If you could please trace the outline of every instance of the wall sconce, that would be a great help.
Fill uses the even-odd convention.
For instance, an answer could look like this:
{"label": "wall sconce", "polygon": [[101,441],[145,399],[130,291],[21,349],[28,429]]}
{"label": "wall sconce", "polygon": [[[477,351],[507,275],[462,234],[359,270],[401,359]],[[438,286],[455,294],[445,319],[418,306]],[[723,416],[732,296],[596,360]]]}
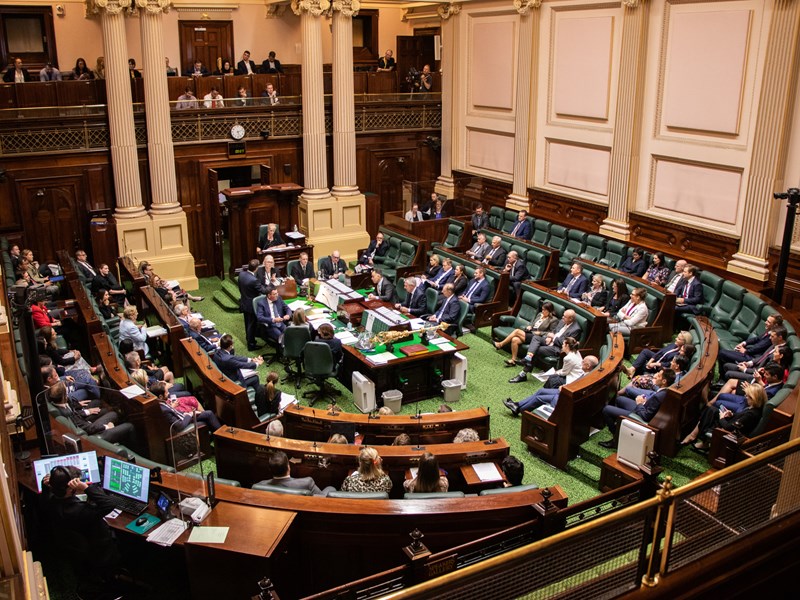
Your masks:
{"label": "wall sconce", "polygon": [[56,12],[57,16],[62,17],[66,16],[65,15],[65,9],[64,5],[60,4],[59,4],[57,5],[56,6]]}

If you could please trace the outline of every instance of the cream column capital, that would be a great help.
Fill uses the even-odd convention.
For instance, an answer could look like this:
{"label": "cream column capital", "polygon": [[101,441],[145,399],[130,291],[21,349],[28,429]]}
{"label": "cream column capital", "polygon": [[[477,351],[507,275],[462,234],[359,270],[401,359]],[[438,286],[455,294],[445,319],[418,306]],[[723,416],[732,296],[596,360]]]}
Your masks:
{"label": "cream column capital", "polygon": [[335,0],[332,4],[332,10],[336,11],[347,17],[352,17],[357,15],[361,7],[361,2],[358,0]]}
{"label": "cream column capital", "polygon": [[155,14],[168,13],[171,7],[172,0],[135,0],[136,7],[150,14]]}
{"label": "cream column capital", "polygon": [[[523,16],[527,15],[530,9],[537,9],[541,7],[542,0],[514,0],[513,4],[515,9],[519,14]],[[625,1],[631,1],[629,0],[622,0]]]}
{"label": "cream column capital", "polygon": [[317,17],[327,14],[331,7],[331,3],[330,0],[292,0],[291,7],[295,15],[300,16],[304,13]]}
{"label": "cream column capital", "polygon": [[87,16],[93,14],[98,14],[105,12],[112,15],[116,15],[131,10],[132,0],[86,0]]}
{"label": "cream column capital", "polygon": [[440,4],[437,8],[437,12],[442,20],[447,20],[451,16],[458,15],[461,11],[462,5],[459,3],[455,3],[451,2],[446,4]]}
{"label": "cream column capital", "polygon": [[627,8],[631,9],[635,9],[639,7],[643,0],[622,0],[623,5]]}

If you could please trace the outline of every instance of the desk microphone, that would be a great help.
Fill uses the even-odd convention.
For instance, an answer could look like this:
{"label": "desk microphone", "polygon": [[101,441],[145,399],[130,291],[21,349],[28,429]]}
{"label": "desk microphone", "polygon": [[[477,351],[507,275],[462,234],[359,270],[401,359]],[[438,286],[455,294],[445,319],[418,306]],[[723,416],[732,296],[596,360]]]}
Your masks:
{"label": "desk microphone", "polygon": [[489,440],[485,441],[485,445],[492,445],[497,444],[497,441],[492,438],[491,429],[491,425],[490,408],[491,407],[487,406],[487,414],[489,414],[488,434]]}
{"label": "desk microphone", "polygon": [[421,415],[418,403],[417,402],[416,413],[416,414],[411,416],[412,419],[416,419],[419,420],[421,419]]}

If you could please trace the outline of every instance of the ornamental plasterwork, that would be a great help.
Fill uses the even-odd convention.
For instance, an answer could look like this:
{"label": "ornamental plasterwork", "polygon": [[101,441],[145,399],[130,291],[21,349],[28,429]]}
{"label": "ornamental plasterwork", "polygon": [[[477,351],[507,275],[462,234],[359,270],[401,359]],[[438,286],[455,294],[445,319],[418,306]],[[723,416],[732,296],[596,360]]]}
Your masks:
{"label": "ornamental plasterwork", "polygon": [[638,8],[642,0],[623,0],[623,4],[628,8],[635,9],[633,8]]}
{"label": "ornamental plasterwork", "polygon": [[332,5],[334,10],[339,12],[346,17],[351,17],[356,15],[360,9],[361,4],[359,0],[334,0]]}
{"label": "ornamental plasterwork", "polygon": [[313,16],[320,16],[328,12],[331,5],[329,0],[292,0],[291,6],[294,13],[300,17],[305,11]]}
{"label": "ornamental plasterwork", "polygon": [[459,14],[461,11],[461,3],[449,3],[447,4],[440,4],[437,8],[437,12],[442,20],[447,20],[451,16]]}
{"label": "ornamental plasterwork", "polygon": [[537,9],[541,7],[542,0],[514,0],[513,4],[516,10],[519,14],[524,16],[528,13],[530,9]]}
{"label": "ornamental plasterwork", "polygon": [[168,13],[171,5],[171,0],[135,0],[136,7],[150,14]]}
{"label": "ornamental plasterwork", "polygon": [[86,0],[86,16],[88,17],[95,14],[98,14],[104,10],[108,13],[114,15],[119,14],[125,11],[130,11],[131,7],[131,0]]}
{"label": "ornamental plasterwork", "polygon": [[281,18],[285,13],[288,4],[283,4],[271,3],[266,6],[266,19]]}

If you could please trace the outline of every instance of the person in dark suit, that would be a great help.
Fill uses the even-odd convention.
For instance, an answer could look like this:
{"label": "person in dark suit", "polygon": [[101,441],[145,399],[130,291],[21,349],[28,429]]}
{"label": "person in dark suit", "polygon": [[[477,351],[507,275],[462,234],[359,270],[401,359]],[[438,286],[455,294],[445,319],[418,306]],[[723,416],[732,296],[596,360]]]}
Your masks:
{"label": "person in dark suit", "polygon": [[506,260],[506,252],[501,245],[501,238],[495,235],[492,239],[491,246],[481,262],[486,265],[489,265],[495,267],[504,267]]}
{"label": "person in dark suit", "polygon": [[135,59],[131,58],[128,61],[129,71],[129,75],[131,79],[141,78],[142,76],[140,71],[136,69],[136,63]]}
{"label": "person in dark suit", "polygon": [[271,73],[283,73],[280,61],[276,59],[276,53],[273,51],[269,51],[268,58],[263,61],[261,65],[261,72],[266,74]]}
{"label": "person in dark suit", "polygon": [[385,256],[389,248],[389,244],[384,242],[384,233],[378,232],[374,240],[371,241],[367,249],[359,260],[359,264],[374,266],[374,258]]}
{"label": "person in dark suit", "polygon": [[14,58],[14,66],[8,68],[3,77],[3,81],[7,83],[19,83],[32,81],[29,73],[26,69],[22,67],[22,60],[19,58]]}
{"label": "person in dark suit", "polygon": [[472,235],[473,243],[477,240],[478,232],[489,227],[489,215],[484,210],[482,204],[479,203],[475,206],[474,211],[471,217]]}
{"label": "person in dark suit", "polygon": [[755,335],[740,343],[732,349],[726,349],[720,348],[718,356],[718,362],[720,373],[724,372],[722,369],[725,364],[753,361],[759,357],[771,346],[770,337],[770,332],[774,327],[783,325],[783,316],[776,314],[767,316],[765,323],[765,331],[759,335]]}
{"label": "person in dark suit", "polygon": [[184,76],[191,77],[206,77],[210,75],[208,70],[201,61],[195,61],[192,66],[191,66],[184,72]]}
{"label": "person in dark suit", "polygon": [[97,274],[97,270],[88,261],[87,255],[84,250],[80,249],[76,251],[75,255],[78,271],[85,283],[91,285],[92,281]]}
{"label": "person in dark suit", "polygon": [[256,247],[257,254],[265,252],[270,248],[284,247],[285,244],[277,228],[277,224],[273,223],[269,223],[265,231],[259,239],[257,249]]}
{"label": "person in dark suit", "polygon": [[685,446],[699,439],[694,445],[695,449],[702,451],[708,450],[709,446],[707,435],[717,427],[730,431],[735,431],[748,437],[761,420],[764,406],[768,400],[768,395],[764,387],[760,384],[751,384],[745,392],[741,407],[735,411],[727,407],[720,408],[710,404],[703,409],[698,424],[681,442],[681,446]]}
{"label": "person in dark suit", "polygon": [[755,370],[751,380],[732,379],[728,380],[721,390],[708,404],[718,409],[723,406],[735,412],[744,409],[746,405],[745,398],[748,389],[754,385],[762,385],[768,399],[772,398],[783,386],[784,367],[775,361],[767,363],[761,368]]}
{"label": "person in dark suit", "polygon": [[216,351],[219,340],[218,338],[205,336],[202,332],[202,321],[195,317],[189,319],[189,326],[188,333],[192,339],[194,339],[203,350],[210,354]]}
{"label": "person in dark suit", "polygon": [[482,267],[477,267],[474,272],[473,280],[468,285],[463,295],[459,299],[469,303],[469,312],[474,314],[475,306],[488,300],[490,289],[489,283],[485,280],[485,269]]}
{"label": "person in dark suit", "polygon": [[256,259],[251,259],[248,264],[247,269],[241,271],[238,278],[238,282],[240,294],[240,310],[244,316],[245,331],[248,350],[256,350],[258,346],[256,340],[256,325],[257,323],[253,300],[264,293],[267,290],[258,281],[255,274],[260,262]]}
{"label": "person in dark suit", "polygon": [[280,296],[276,287],[268,292],[267,297],[260,299],[257,306],[256,315],[257,320],[264,338],[274,340],[282,345],[283,334],[291,318],[292,312]]}
{"label": "person in dark suit", "polygon": [[91,286],[92,293],[96,294],[102,291],[107,291],[115,297],[120,298],[124,297],[126,293],[124,289],[111,272],[108,264],[100,264],[97,275],[92,279]]}
{"label": "person in dark suit", "polygon": [[394,286],[387,278],[386,279],[378,269],[372,270],[371,279],[375,287],[374,292],[369,294],[368,298],[372,300],[377,299],[387,302],[394,303],[397,301],[397,297]]}
{"label": "person in dark suit", "polygon": [[308,280],[315,277],[313,266],[310,262],[307,252],[302,252],[297,263],[293,265],[290,272],[290,276],[300,285],[307,285]]}
{"label": "person in dark suit", "polygon": [[683,272],[683,280],[679,283],[675,293],[677,297],[675,311],[679,314],[698,314],[700,310],[700,306],[704,301],[704,294],[703,287],[697,276],[697,267],[693,265],[686,265]]}
{"label": "person in dark suit", "polygon": [[647,269],[647,264],[644,258],[644,250],[641,248],[635,248],[630,256],[627,257],[620,266],[618,270],[638,277],[643,277]]}
{"label": "person in dark suit", "polygon": [[571,298],[579,300],[582,294],[587,291],[589,286],[587,278],[582,274],[583,268],[580,263],[573,263],[569,273],[558,289],[558,292],[567,294]]}
{"label": "person in dark suit", "polygon": [[724,374],[724,380],[741,380],[750,381],[759,368],[764,367],[768,362],[775,361],[787,369],[791,361],[791,351],[785,346],[788,333],[785,326],[776,326],[770,332],[770,346],[760,355],[749,361],[744,361],[737,363],[725,363],[719,373]]}
{"label": "person in dark suit", "polygon": [[519,257],[517,251],[509,251],[507,261],[504,271],[509,273],[509,282],[512,288],[512,294],[509,302],[512,306],[519,294],[522,282],[529,279],[530,275],[525,264]]}
{"label": "person in dark suit", "polygon": [[[157,382],[151,386],[150,391],[158,399],[161,412],[172,430],[174,426],[175,431],[181,431],[190,425],[194,420],[193,414],[185,413],[178,410],[169,396],[168,389],[164,382]],[[204,410],[196,412],[196,418],[198,422],[206,424],[209,427],[211,435],[222,426],[217,416],[210,410]]]}
{"label": "person in dark suit", "polygon": [[441,290],[445,284],[450,283],[453,281],[455,274],[452,264],[452,259],[445,257],[441,262],[441,267],[437,273],[432,277],[425,279],[425,285]]}
{"label": "person in dark suit", "polygon": [[242,60],[240,60],[237,64],[236,74],[241,75],[250,75],[256,73],[256,66],[254,62],[250,58],[250,50],[245,50],[242,56]]}
{"label": "person in dark suit", "polygon": [[406,292],[406,297],[404,301],[395,305],[395,308],[403,314],[415,317],[420,317],[426,312],[426,298],[423,287],[418,285],[418,280],[414,277],[410,277],[404,280],[404,288]]}
{"label": "person in dark suit", "polygon": [[645,347],[632,362],[632,366],[625,371],[632,380],[635,375],[640,375],[646,371],[653,371],[668,367],[672,359],[681,353],[681,349],[684,345],[692,343],[692,336],[690,332],[686,331],[681,331],[676,337],[674,343],[669,344],[659,350],[655,351]]}
{"label": "person in dark suit", "polygon": [[681,282],[683,278],[682,275],[684,269],[688,262],[680,258],[675,264],[673,270],[669,275],[664,285],[665,289],[669,292],[675,293],[677,287]]}
{"label": "person in dark suit", "polygon": [[222,373],[230,379],[238,383],[243,387],[247,387],[255,390],[255,407],[258,415],[267,414],[269,410],[265,388],[260,382],[257,374],[250,375],[245,377],[242,369],[256,370],[263,362],[263,358],[259,356],[252,359],[243,356],[239,356],[234,353],[234,342],[231,334],[225,334],[221,337],[219,349],[213,354],[212,359]]}
{"label": "person in dark suit", "polygon": [[257,482],[263,484],[283,487],[292,489],[307,490],[316,496],[323,496],[327,495],[328,491],[335,491],[334,487],[327,487],[323,490],[319,489],[311,477],[295,478],[290,476],[290,465],[288,457],[283,451],[276,451],[270,454],[269,461],[269,466],[272,479]]}
{"label": "person in dark suit", "polygon": [[527,219],[527,211],[521,209],[518,213],[517,221],[510,233],[510,235],[519,239],[530,240],[532,233],[531,223]]}
{"label": "person in dark suit", "polygon": [[345,262],[341,260],[339,250],[334,250],[331,255],[323,259],[320,264],[320,269],[323,280],[337,277],[341,274],[345,273],[347,268]]}
{"label": "person in dark suit", "polygon": [[436,311],[427,317],[428,322],[439,324],[444,323],[449,324],[448,333],[454,331],[454,326],[458,319],[460,308],[459,300],[453,295],[453,284],[446,284],[443,289],[440,297],[437,303]]}
{"label": "person in dark suit", "polygon": [[[673,384],[675,379],[675,373],[670,369],[663,369],[654,375],[654,382],[657,388],[655,393],[646,398],[642,394],[634,399],[624,396],[618,396],[614,402],[609,404],[603,408],[602,415],[609,429],[616,439],[616,424],[620,416],[626,417],[630,414],[635,414],[643,421],[647,423],[654,417],[667,394],[667,388]],[[613,439],[608,441],[599,442],[599,446],[610,449],[617,447]]]}
{"label": "person in dark suit", "polygon": [[518,375],[510,379],[509,383],[517,383],[525,381],[528,375],[533,369],[533,362],[534,356],[546,357],[557,356],[561,353],[564,340],[569,337],[580,340],[582,332],[580,326],[576,321],[576,314],[574,310],[566,309],[563,314],[561,319],[552,331],[532,336],[524,361],[524,368]]}
{"label": "person in dark suit", "polygon": [[458,297],[464,294],[469,283],[469,279],[464,270],[464,266],[458,263],[454,268],[454,276],[452,282],[454,286],[454,294]]}

